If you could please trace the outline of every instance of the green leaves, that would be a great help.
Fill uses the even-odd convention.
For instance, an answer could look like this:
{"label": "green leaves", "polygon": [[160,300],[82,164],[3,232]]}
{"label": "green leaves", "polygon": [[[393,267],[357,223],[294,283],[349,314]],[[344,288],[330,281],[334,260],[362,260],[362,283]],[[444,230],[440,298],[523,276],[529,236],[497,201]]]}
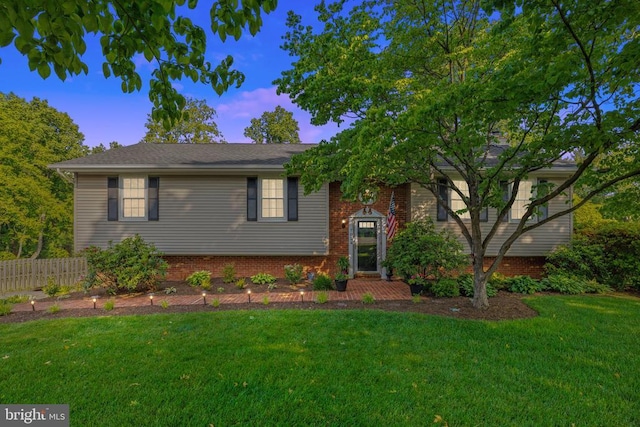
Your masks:
{"label": "green leaves", "polygon": [[[180,116],[179,102],[182,98],[172,86],[172,81],[187,77],[194,81],[210,85],[220,95],[232,84],[240,85],[244,78],[240,72],[230,70],[231,62],[227,59],[215,67],[205,60],[208,39],[205,31],[189,19],[176,13],[176,7],[184,4],[185,0],[141,0],[133,2],[66,0],[62,2],[51,0],[36,0],[27,4],[19,0],[6,0],[0,9],[0,47],[8,46],[12,42],[18,51],[29,56],[29,68],[45,78],[51,74],[51,67],[59,79],[88,72],[88,67],[80,58],[86,51],[85,37],[87,33],[101,34],[100,42],[105,60],[102,69],[104,76],[121,78],[123,92],[139,91],[143,87],[134,62],[135,55],[142,54],[148,62],[155,62],[156,69],[150,82],[149,97],[153,104],[153,116],[167,122],[167,127]],[[217,0],[211,5],[212,29],[224,41],[228,34],[238,40],[245,29],[254,35],[262,25],[261,12],[269,13],[277,4],[276,0],[246,0],[239,6],[237,0]],[[188,7],[192,9],[197,6],[197,0],[189,0]]]}

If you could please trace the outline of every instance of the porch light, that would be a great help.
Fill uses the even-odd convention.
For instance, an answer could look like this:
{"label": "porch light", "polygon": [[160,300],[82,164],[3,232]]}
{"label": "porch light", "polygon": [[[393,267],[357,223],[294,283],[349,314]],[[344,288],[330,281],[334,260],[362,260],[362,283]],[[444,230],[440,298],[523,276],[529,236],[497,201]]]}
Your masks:
{"label": "porch light", "polygon": [[249,304],[251,301],[251,290],[249,290],[247,291],[248,299]]}
{"label": "porch light", "polygon": [[202,292],[203,301],[203,305],[206,305],[206,292]]}
{"label": "porch light", "polygon": [[341,224],[342,228],[345,228],[346,226],[346,220],[344,219],[342,219]]}
{"label": "porch light", "polygon": [[153,305],[153,301],[154,295],[152,292],[149,296],[150,301],[150,305]]}
{"label": "porch light", "polygon": [[30,302],[32,307],[32,311],[35,311],[35,301],[33,298]]}

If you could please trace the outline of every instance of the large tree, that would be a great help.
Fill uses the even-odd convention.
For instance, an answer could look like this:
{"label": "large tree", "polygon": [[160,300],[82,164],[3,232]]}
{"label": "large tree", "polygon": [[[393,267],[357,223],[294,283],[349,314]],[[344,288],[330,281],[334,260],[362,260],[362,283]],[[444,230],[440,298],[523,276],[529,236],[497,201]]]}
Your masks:
{"label": "large tree", "polygon": [[[121,79],[123,93],[141,89],[142,81],[134,60],[139,55],[156,64],[149,82],[149,96],[154,106],[152,113],[154,120],[164,122],[178,119],[185,100],[172,85],[173,81],[184,78],[210,85],[219,95],[232,85],[240,86],[244,79],[243,74],[232,68],[233,58],[228,56],[215,66],[206,60],[208,45],[207,31],[193,23],[184,9],[185,2],[189,9],[196,9],[199,0],[145,0],[129,1],[105,0],[68,0],[61,2],[46,0],[3,0],[0,10],[0,48],[13,44],[17,50],[28,57],[30,70],[36,70],[44,78],[49,77],[52,69],[60,79],[88,72],[88,65],[81,59],[87,48],[85,40],[89,34],[99,35],[103,58],[102,71],[105,77],[114,76]],[[268,13],[275,9],[278,0],[218,0],[212,2],[210,7],[211,31],[224,42],[229,35],[238,40],[246,28],[254,36],[262,25],[262,12]]]}
{"label": "large tree", "polygon": [[251,125],[244,129],[244,135],[249,138],[255,143],[259,144],[266,143],[285,143],[296,144],[300,143],[299,130],[299,124],[293,117],[293,113],[288,111],[281,106],[277,106],[273,112],[264,112],[260,118],[255,118],[251,119]]}
{"label": "large tree", "polygon": [[28,102],[12,94],[0,94],[0,181],[0,251],[3,257],[38,257],[43,253],[49,256],[67,255],[72,250],[73,206],[73,190],[72,177],[64,175],[48,168],[49,164],[85,155],[89,151],[82,143],[84,138],[69,116],[56,110],[40,99],[35,98]]}
{"label": "large tree", "polygon": [[150,143],[213,143],[217,142],[224,143],[224,139],[215,122],[216,113],[215,109],[207,105],[205,101],[191,98],[187,98],[186,103],[181,118],[177,120],[168,128],[161,122],[154,120],[152,115],[148,115],[146,125],[147,131],[141,142]]}
{"label": "large tree", "polygon": [[[354,119],[351,126],[328,141],[293,158],[288,171],[300,174],[307,193],[329,180],[339,180],[346,195],[354,198],[363,188],[412,182],[431,192],[459,228],[470,249],[474,275],[474,307],[487,308],[486,282],[517,238],[534,229],[567,214],[603,191],[640,174],[638,136],[640,125],[640,102],[638,95],[640,44],[640,3],[634,0],[571,0],[493,1],[465,0],[379,0],[358,4],[347,11],[342,3],[316,6],[323,29],[318,32],[302,24],[301,17],[290,13],[283,48],[297,59],[277,82],[279,91],[290,94],[300,107],[310,112],[314,123],[340,122],[348,115]],[[529,175],[577,153],[581,154],[574,172],[561,182],[532,192],[514,231],[505,236],[503,222],[515,202],[520,186]],[[549,201],[567,192],[581,176],[590,187],[581,202],[544,217],[537,215]],[[499,252],[487,271],[483,269],[487,247],[500,234]],[[463,202],[463,208],[450,206],[438,187],[443,176],[445,186]],[[481,227],[481,218],[488,207],[498,211],[494,223]]]}

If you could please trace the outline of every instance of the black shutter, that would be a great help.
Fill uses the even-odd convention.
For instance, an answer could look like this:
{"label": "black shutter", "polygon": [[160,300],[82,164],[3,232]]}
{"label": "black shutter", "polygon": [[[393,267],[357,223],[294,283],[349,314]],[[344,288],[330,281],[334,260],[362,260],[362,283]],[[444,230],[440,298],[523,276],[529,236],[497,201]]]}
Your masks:
{"label": "black shutter", "polygon": [[148,221],[159,221],[159,177],[148,177]]}
{"label": "black shutter", "polygon": [[247,177],[247,221],[257,221],[257,217],[258,205],[257,200],[258,196],[257,185],[257,181],[258,181],[256,177]]}
{"label": "black shutter", "polygon": [[298,221],[298,177],[287,177],[287,217],[288,221]]}
{"label": "black shutter", "polygon": [[108,201],[108,210],[107,217],[108,221],[118,221],[119,217],[118,209],[119,189],[118,177],[107,177],[108,183],[108,195],[107,193]]}

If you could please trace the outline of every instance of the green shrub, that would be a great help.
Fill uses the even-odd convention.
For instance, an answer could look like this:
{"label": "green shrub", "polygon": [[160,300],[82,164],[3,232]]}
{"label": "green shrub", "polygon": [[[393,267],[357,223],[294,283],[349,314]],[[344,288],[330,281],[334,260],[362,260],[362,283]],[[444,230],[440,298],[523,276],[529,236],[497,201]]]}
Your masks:
{"label": "green shrub", "polygon": [[321,291],[316,294],[316,297],[315,302],[319,304],[323,304],[327,302],[328,302],[328,294],[327,292]]}
{"label": "green shrub", "polygon": [[508,277],[503,274],[498,272],[494,272],[491,276],[487,282],[487,288],[491,286],[497,290],[503,290],[507,288],[506,284],[507,284]]}
{"label": "green shrub", "polygon": [[11,303],[5,300],[0,300],[0,316],[5,316],[11,313],[13,306]]}
{"label": "green shrub", "polygon": [[[243,278],[241,278],[237,280],[235,284],[236,288],[240,289],[244,289],[246,286],[246,280]],[[224,289],[223,290],[224,292]]]}
{"label": "green shrub", "polygon": [[107,300],[103,306],[103,309],[106,311],[110,311],[114,309],[115,304],[114,300],[110,299],[108,300]]}
{"label": "green shrub", "polygon": [[83,252],[87,259],[88,265],[88,273],[85,284],[86,289],[96,286],[105,286],[111,295],[120,290],[133,291],[139,288],[146,290],[154,290],[159,282],[164,279],[168,266],[167,262],[162,258],[162,253],[158,251],[153,243],[147,243],[138,235],[127,238],[116,244],[109,242],[108,248],[103,250],[95,246],[90,247]]}
{"label": "green shrub", "polygon": [[612,289],[606,285],[600,284],[593,280],[586,280],[571,274],[557,273],[548,276],[542,280],[548,290],[550,290],[565,294],[601,293],[609,292]]}
{"label": "green shrub", "polygon": [[262,285],[267,284],[271,284],[276,282],[276,278],[272,275],[267,273],[258,273],[250,278],[252,283],[254,284],[258,284]]}
{"label": "green shrub", "polygon": [[329,290],[333,289],[333,283],[330,277],[327,275],[323,273],[318,273],[314,279],[313,284],[313,289],[316,290]]}
{"label": "green shrub", "polygon": [[61,307],[57,304],[55,304],[51,306],[46,310],[50,313],[53,314],[58,313],[61,309]]}
{"label": "green shrub", "polygon": [[166,300],[162,300],[160,305],[163,309],[167,309],[170,305],[170,303]]}
{"label": "green shrub", "polygon": [[11,252],[9,251],[0,251],[0,261],[3,260],[13,260],[18,258]]}
{"label": "green shrub", "polygon": [[433,284],[431,288],[431,292],[437,297],[455,297],[460,296],[460,290],[459,285],[457,280],[452,278],[440,278],[437,282]]}
{"label": "green shrub", "polygon": [[13,295],[1,300],[0,301],[1,304],[3,302],[11,304],[16,304],[23,303],[28,301],[32,298],[26,295]]}
{"label": "green shrub", "polygon": [[303,269],[302,265],[296,263],[292,265],[285,265],[284,268],[285,277],[291,285],[294,285],[301,282],[303,277]]}
{"label": "green shrub", "polygon": [[268,296],[265,295],[262,299],[262,304],[264,305],[268,305],[270,301]]}
{"label": "green shrub", "polygon": [[222,273],[223,277],[223,282],[226,284],[230,283],[234,283],[236,280],[236,272],[235,265],[231,263],[224,265]]}
{"label": "green shrub", "polygon": [[469,257],[463,253],[462,245],[451,231],[447,229],[437,231],[431,219],[411,221],[395,237],[392,246],[388,249],[385,264],[392,267],[395,274],[406,280],[412,276],[419,275],[426,278],[439,278],[450,274],[469,264]]}
{"label": "green shrub", "polygon": [[193,287],[200,287],[205,290],[209,290],[211,287],[211,273],[208,271],[202,270],[193,273],[186,278],[188,284]]}
{"label": "green shrub", "polygon": [[601,223],[597,227],[582,229],[570,243],[559,247],[547,257],[547,263],[545,267],[548,275],[562,274],[574,276],[588,281],[593,280],[601,284],[620,290],[631,288],[640,289],[640,222],[627,222],[609,221]]}
{"label": "green shrub", "polygon": [[52,297],[56,296],[60,293],[61,289],[60,285],[57,283],[53,277],[48,277],[47,280],[47,285],[43,286],[42,290],[47,296]]}
{"label": "green shrub", "polygon": [[545,290],[546,287],[544,283],[536,280],[528,276],[516,276],[505,279],[506,285],[508,290],[513,293],[532,294]]}
{"label": "green shrub", "polygon": [[217,298],[216,298],[212,301],[211,305],[215,308],[219,307],[220,305],[220,300]]}
{"label": "green shrub", "polygon": [[371,304],[375,303],[375,298],[372,293],[368,292],[362,295],[362,300],[363,304]]}

